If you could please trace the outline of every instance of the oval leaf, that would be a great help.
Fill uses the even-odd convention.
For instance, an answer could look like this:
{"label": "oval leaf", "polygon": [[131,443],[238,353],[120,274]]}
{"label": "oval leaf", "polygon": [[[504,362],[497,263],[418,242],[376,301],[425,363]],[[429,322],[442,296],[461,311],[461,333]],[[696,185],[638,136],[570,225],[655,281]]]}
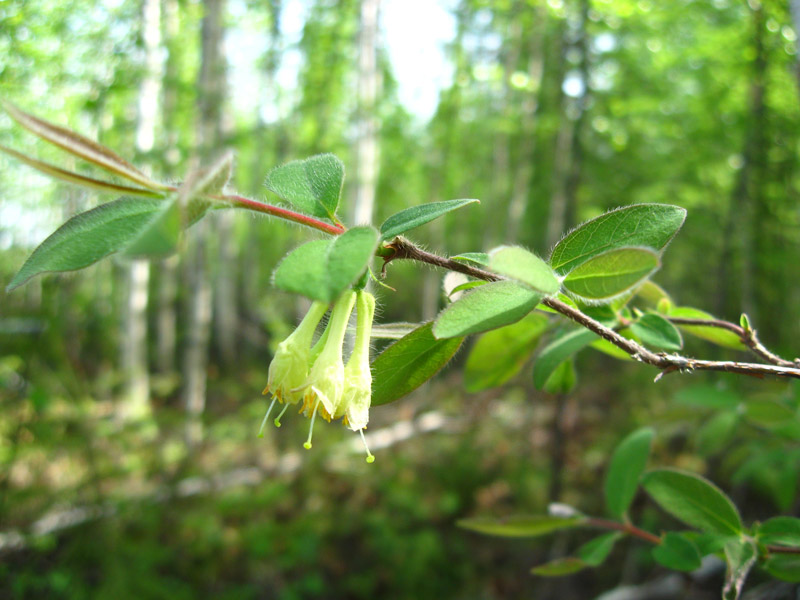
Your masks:
{"label": "oval leaf", "polygon": [[683,571],[692,571],[700,567],[702,559],[698,548],[696,544],[679,533],[669,532],[664,535],[660,544],[652,550],[652,555],[656,562],[668,568]]}
{"label": "oval leaf", "polygon": [[457,199],[423,204],[405,209],[389,217],[380,227],[381,239],[387,240],[427,223],[447,213],[472,203],[479,203],[478,199]]}
{"label": "oval leaf", "polygon": [[680,333],[676,327],[666,319],[657,313],[648,312],[640,317],[638,320],[631,323],[630,327],[633,333],[646,345],[667,350],[672,350],[676,351],[682,349],[683,345],[683,341]]}
{"label": "oval leaf", "polygon": [[646,491],[664,510],[683,522],[706,532],[734,535],[741,533],[743,528],[740,516],[734,504],[719,488],[709,481],[698,475],[673,469],[660,469],[646,473],[642,479],[642,484]]}
{"label": "oval leaf", "polygon": [[769,519],[759,526],[759,542],[766,544],[774,544],[795,547],[800,547],[800,519],[794,517],[782,516]]}
{"label": "oval leaf", "polygon": [[519,246],[502,246],[492,251],[489,256],[489,266],[492,271],[523,283],[535,290],[547,295],[555,294],[560,289],[560,284],[553,271],[544,261],[532,253]]}
{"label": "oval leaf", "polygon": [[535,361],[533,375],[534,384],[537,389],[543,389],[547,381],[560,364],[600,337],[588,330],[582,328],[569,331],[561,335],[547,345],[539,354]]}
{"label": "oval leaf", "polygon": [[[745,350],[747,349],[738,336],[730,331],[716,327],[697,325],[678,325],[681,330],[692,335],[721,346],[739,350]],[[668,312],[668,317],[697,319],[706,320],[715,320],[714,316],[708,313],[698,309],[690,307],[671,307]]]}
{"label": "oval leaf", "polygon": [[796,583],[800,583],[800,555],[796,554],[774,554],[767,559],[763,565],[765,570],[773,576],[784,581]]}
{"label": "oval leaf", "polygon": [[435,339],[432,333],[432,323],[426,323],[403,337],[383,351],[372,363],[371,367],[373,384],[372,389],[372,406],[388,403],[398,399],[417,388],[434,375],[451,359],[461,345],[463,338],[454,338],[443,340]]}
{"label": "oval leaf", "polygon": [[161,208],[141,231],[124,249],[122,253],[127,256],[136,257],[164,257],[176,252],[181,229],[181,217],[179,204],[177,200],[163,202]]}
{"label": "oval leaf", "polygon": [[531,313],[517,323],[488,332],[479,337],[473,346],[467,359],[464,371],[464,384],[468,392],[475,392],[504,384],[519,372],[532,353],[540,337],[547,327],[549,321],[547,317],[541,314]]}
{"label": "oval leaf", "polygon": [[512,281],[498,281],[481,286],[467,293],[442,311],[436,319],[433,330],[434,335],[440,339],[467,335],[495,329],[518,321],[536,307],[543,295]]}
{"label": "oval leaf", "polygon": [[646,427],[637,430],[628,435],[616,448],[612,456],[605,481],[605,499],[607,510],[618,519],[623,519],[628,510],[637,490],[640,478],[646,466],[649,456],[654,432],[653,428]]}
{"label": "oval leaf", "polygon": [[344,179],[344,165],[334,154],[321,154],[302,160],[293,161],[275,168],[268,173],[265,182],[266,188],[302,212],[314,216],[335,220],[335,215],[338,205]]}
{"label": "oval leaf", "polygon": [[577,551],[578,557],[588,566],[595,567],[600,565],[605,561],[612,550],[616,542],[622,537],[622,533],[618,532],[612,532],[597,537],[583,544]]}
{"label": "oval leaf", "polygon": [[143,198],[121,198],[121,199],[104,204],[71,218],[39,245],[7,287],[9,291],[21,285],[33,276],[47,272],[59,272],[75,270],[86,267],[123,248],[142,233],[162,210],[165,204],[162,200]]}
{"label": "oval leaf", "polygon": [[582,570],[587,566],[581,559],[572,557],[567,557],[556,559],[547,563],[538,566],[531,569],[531,573],[535,575],[547,577],[555,577],[573,574]]}
{"label": "oval leaf", "polygon": [[374,228],[364,226],[350,229],[343,234],[331,240],[316,240],[305,244],[291,252],[283,259],[274,272],[273,281],[275,286],[286,291],[301,294],[313,300],[331,302],[337,298],[340,293],[357,281],[364,272],[377,246],[378,234]]}
{"label": "oval leaf", "polygon": [[584,522],[585,517],[560,517],[544,515],[538,516],[514,516],[503,518],[477,518],[460,520],[457,524],[463,528],[489,535],[518,538],[542,536],[558,530],[577,527]]}
{"label": "oval leaf", "polygon": [[654,251],[644,248],[619,248],[593,257],[571,271],[563,281],[564,287],[576,297],[589,301],[610,300],[630,290],[653,274],[660,266],[658,255]]}
{"label": "oval leaf", "polygon": [[621,208],[608,212],[579,226],[565,237],[554,247],[549,261],[552,268],[559,274],[566,274],[582,263],[609,250],[634,246],[643,246],[659,251],[665,248],[683,224],[686,216],[686,210],[677,206],[661,204],[640,204]]}

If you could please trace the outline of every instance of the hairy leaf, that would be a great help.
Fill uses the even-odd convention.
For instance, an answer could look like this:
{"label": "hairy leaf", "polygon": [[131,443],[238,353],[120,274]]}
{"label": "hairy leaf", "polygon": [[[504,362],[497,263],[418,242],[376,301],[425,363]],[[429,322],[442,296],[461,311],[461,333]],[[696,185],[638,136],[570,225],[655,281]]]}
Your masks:
{"label": "hairy leaf", "polygon": [[573,269],[563,281],[563,287],[576,297],[590,302],[610,300],[632,289],[653,274],[660,266],[658,255],[652,250],[644,248],[618,248],[595,256]]}
{"label": "hairy leaf", "polygon": [[541,299],[542,295],[512,281],[498,281],[481,286],[467,293],[442,311],[435,321],[433,332],[437,338],[459,337],[494,329],[516,322],[533,310]]}
{"label": "hairy leaf", "polygon": [[451,359],[461,345],[463,338],[453,338],[442,340],[434,338],[432,331],[433,324],[429,322],[409,333],[385,349],[372,363],[371,367],[373,383],[372,390],[372,406],[388,403],[398,399],[417,388],[434,375]]}
{"label": "hairy leaf", "polygon": [[[746,350],[746,348],[738,336],[734,333],[730,331],[716,327],[697,325],[679,325],[680,329],[687,333],[718,345],[738,350]],[[668,317],[710,320],[716,319],[711,314],[695,308],[689,307],[671,307],[667,314]]]}
{"label": "hairy leaf", "polygon": [[646,345],[667,350],[680,350],[683,346],[683,341],[680,333],[676,327],[666,319],[657,313],[649,312],[643,315],[637,320],[631,323],[631,331]]}
{"label": "hairy leaf", "polygon": [[489,256],[489,268],[493,271],[504,276],[521,282],[535,290],[547,295],[555,294],[560,289],[560,284],[549,265],[528,250],[518,246],[502,246],[493,250]]}
{"label": "hairy leaf", "polygon": [[160,209],[134,239],[122,250],[122,254],[133,257],[163,257],[174,253],[177,249],[179,237],[182,229],[181,218],[179,203],[175,198],[171,200],[163,202]]}
{"label": "hairy leaf", "polygon": [[683,522],[706,532],[735,535],[741,534],[743,527],[738,511],[730,499],[713,483],[698,475],[673,469],[659,469],[646,473],[642,479],[642,484],[646,491],[664,510]]}
{"label": "hairy leaf", "polygon": [[613,249],[636,246],[647,247],[659,251],[665,248],[683,224],[687,210],[676,206],[661,204],[640,204],[620,208],[606,213],[579,226],[560,241],[554,248],[549,261],[552,268],[558,273],[563,275],[568,273],[579,265],[600,254]]}
{"label": "hairy leaf", "polygon": [[619,519],[623,519],[632,502],[639,484],[639,480],[645,469],[649,456],[654,432],[653,428],[646,427],[637,430],[628,435],[616,448],[611,459],[604,486],[606,507],[610,514]]}
{"label": "hairy leaf", "polygon": [[461,262],[469,263],[480,268],[488,267],[489,263],[489,257],[488,253],[476,252],[472,252],[468,253],[463,253],[449,258]]}
{"label": "hairy leaf", "polygon": [[587,329],[579,328],[563,333],[551,342],[539,353],[534,364],[533,379],[536,389],[543,389],[548,379],[560,364],[588,345],[599,337]]}
{"label": "hairy leaf", "polygon": [[617,541],[622,537],[622,533],[618,532],[611,532],[599,536],[585,543],[577,551],[577,555],[587,566],[596,567],[602,564],[607,558]]}
{"label": "hairy leaf", "polygon": [[76,270],[91,265],[99,260],[124,248],[147,228],[155,217],[163,211],[164,201],[150,198],[122,198],[102,205],[71,218],[45,240],[31,255],[7,287],[9,291],[21,285],[33,276],[47,272],[59,272]]}
{"label": "hairy leaf", "polygon": [[344,165],[334,154],[321,154],[302,160],[295,160],[275,168],[266,176],[265,187],[303,213],[335,221],[335,214],[338,206],[344,178]]}
{"label": "hairy leaf", "polygon": [[337,298],[341,292],[356,282],[366,269],[378,243],[378,233],[374,228],[363,226],[350,229],[343,234],[333,239],[308,242],[288,254],[277,267],[273,276],[274,285],[283,290],[301,294],[313,300],[331,302]]}
{"label": "hairy leaf", "polygon": [[387,240],[427,223],[447,213],[472,203],[479,203],[478,199],[457,199],[423,204],[405,209],[389,217],[380,227],[381,240]]}

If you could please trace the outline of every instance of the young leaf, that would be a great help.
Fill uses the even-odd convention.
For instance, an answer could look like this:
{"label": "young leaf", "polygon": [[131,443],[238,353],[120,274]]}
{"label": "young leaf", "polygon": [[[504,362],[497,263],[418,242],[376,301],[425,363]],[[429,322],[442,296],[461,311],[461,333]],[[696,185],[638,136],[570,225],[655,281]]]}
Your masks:
{"label": "young leaf", "polygon": [[577,382],[577,376],[574,364],[574,359],[571,357],[560,364],[547,379],[543,387],[544,391],[553,394],[567,394],[573,390]]}
{"label": "young leaf", "polygon": [[773,576],[784,581],[796,583],[800,583],[800,555],[796,554],[772,554],[763,564],[764,569]]}
{"label": "young leaf", "polygon": [[782,516],[772,518],[761,524],[758,530],[758,538],[761,543],[795,547],[800,548],[800,519],[794,517]]}
{"label": "young leaf", "polygon": [[639,429],[631,433],[616,447],[610,462],[604,485],[606,507],[610,514],[619,519],[624,519],[637,490],[640,478],[646,466],[649,457],[654,430],[648,427]]}
{"label": "young leaf", "polygon": [[530,313],[517,323],[488,332],[480,336],[473,346],[467,359],[464,371],[464,385],[468,392],[474,392],[502,385],[518,373],[532,353],[541,335],[546,329],[549,321],[545,315]]}
{"label": "young leaf", "polygon": [[344,179],[344,164],[333,154],[321,154],[302,160],[295,160],[275,168],[266,176],[265,187],[303,213],[336,221],[335,215],[338,205]]}
{"label": "young leaf", "polygon": [[586,566],[596,567],[600,565],[605,561],[612,550],[616,542],[622,537],[622,533],[618,532],[611,532],[597,537],[583,544],[577,551],[577,555],[583,562]]}
{"label": "young leaf", "polygon": [[21,125],[39,137],[82,159],[95,164],[104,169],[152,190],[167,190],[168,186],[153,181],[132,165],[107,148],[77,133],[65,128],[51,123],[27,113],[7,102],[2,102],[3,107],[10,116]]}
{"label": "young leaf", "polygon": [[51,164],[40,161],[1,144],[0,151],[4,152],[43,173],[54,178],[83,187],[89,188],[108,193],[125,194],[123,195],[157,198],[164,197],[161,193],[151,190],[132,187],[96,179],[66,170]]}
{"label": "young leaf", "polygon": [[640,204],[621,208],[608,212],[579,226],[560,241],[554,248],[549,261],[552,268],[558,273],[564,275],[588,260],[607,251],[624,247],[639,246],[647,247],[659,251],[665,248],[683,224],[687,210],[676,206],[660,204]]}
{"label": "young leaf", "polygon": [[185,197],[191,199],[200,196],[220,194],[229,181],[233,172],[234,154],[230,151],[223,154],[218,160],[208,167],[199,169],[191,173],[184,182],[183,191]]}
{"label": "young leaf", "polygon": [[459,199],[422,204],[405,209],[389,217],[380,227],[381,240],[387,240],[427,223],[447,213],[472,203],[480,202],[476,199]]}
{"label": "young leaf", "polygon": [[714,484],[698,475],[673,469],[659,469],[646,473],[642,479],[642,485],[650,496],[667,512],[683,522],[702,531],[732,535],[741,534],[743,527],[738,511],[730,499]]}
{"label": "young leaf", "polygon": [[[721,346],[738,350],[746,350],[746,348],[738,336],[732,332],[724,329],[709,326],[683,325],[679,325],[679,328],[687,333]],[[711,314],[691,307],[671,307],[667,314],[668,317],[681,318],[687,318],[709,320],[716,319]]]}
{"label": "young leaf", "polygon": [[630,290],[653,274],[660,266],[658,255],[652,250],[645,248],[618,248],[595,256],[579,265],[570,272],[563,281],[563,286],[576,297],[589,301],[610,300]]}
{"label": "young leaf", "polygon": [[436,319],[433,330],[434,335],[439,339],[464,336],[494,329],[516,322],[533,310],[541,299],[542,295],[512,281],[497,281],[477,288],[467,293],[442,311]]}
{"label": "young leaf", "polygon": [[442,340],[434,338],[432,332],[433,324],[429,322],[409,333],[385,349],[372,363],[372,405],[376,406],[388,403],[398,399],[417,388],[434,375],[451,359],[461,345],[463,338],[453,338]]}
{"label": "young leaf", "polygon": [[522,538],[527,537],[536,537],[548,534],[558,530],[574,528],[584,523],[585,517],[562,517],[541,515],[543,516],[515,516],[497,519],[484,517],[459,520],[457,526],[483,534],[504,537]]}
{"label": "young leaf", "polygon": [[582,570],[587,566],[581,559],[572,557],[563,557],[565,558],[556,559],[547,563],[532,568],[531,573],[538,576],[547,577],[555,577],[573,574]]}
{"label": "young leaf", "polygon": [[671,305],[672,301],[667,292],[652,280],[648,280],[638,287],[635,293],[635,297],[637,300],[637,304],[642,304],[651,308],[656,308],[660,305],[667,306]]}
{"label": "young leaf", "polygon": [[738,600],[745,581],[749,572],[756,563],[757,559],[757,551],[754,544],[750,541],[738,539],[729,540],[725,545],[724,550],[727,566],[722,596],[724,600]]}
{"label": "young leaf", "polygon": [[363,226],[350,229],[338,237],[328,240],[317,240],[304,244],[287,255],[276,268],[273,277],[273,284],[282,290],[301,294],[313,300],[331,302],[337,298],[340,293],[357,281],[364,272],[377,246],[378,234],[374,228]]}
{"label": "young leaf", "polygon": [[122,255],[134,257],[148,257],[152,258],[168,256],[176,251],[180,234],[182,230],[180,208],[177,199],[161,203],[161,208],[141,230],[137,236],[122,250]]}
{"label": "young leaf", "polygon": [[7,287],[8,292],[21,285],[33,276],[47,272],[59,272],[75,270],[91,265],[101,259],[122,249],[139,235],[163,209],[164,204],[163,200],[144,198],[122,198],[102,205],[71,218],[45,240],[31,255]]}
{"label": "young leaf", "polygon": [[450,257],[453,260],[472,264],[480,268],[488,267],[489,263],[489,257],[488,253],[476,252],[471,252],[469,253],[464,253]]}
{"label": "young leaf", "polygon": [[555,294],[560,289],[560,284],[549,265],[535,255],[520,246],[502,246],[493,250],[489,255],[489,267],[492,271],[521,282],[535,290],[547,295]]}
{"label": "young leaf", "polygon": [[669,532],[663,536],[661,543],[652,550],[652,555],[656,562],[668,568],[683,571],[692,571],[700,567],[701,563],[701,557],[700,552],[696,544],[679,533]]}
{"label": "young leaf", "polygon": [[543,389],[548,379],[561,363],[595,340],[599,339],[597,335],[583,328],[578,328],[562,334],[548,344],[539,354],[534,364],[533,379],[536,389]]}
{"label": "young leaf", "polygon": [[666,319],[657,313],[649,312],[641,316],[638,320],[631,323],[630,327],[632,332],[646,345],[667,350],[680,350],[683,346],[683,341],[680,333],[676,327]]}

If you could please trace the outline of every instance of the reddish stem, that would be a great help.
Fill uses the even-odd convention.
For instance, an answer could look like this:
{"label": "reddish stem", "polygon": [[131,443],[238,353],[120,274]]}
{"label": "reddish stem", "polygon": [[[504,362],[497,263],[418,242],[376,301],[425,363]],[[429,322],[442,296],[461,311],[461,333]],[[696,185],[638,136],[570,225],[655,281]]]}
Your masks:
{"label": "reddish stem", "polygon": [[341,235],[346,229],[342,226],[336,225],[296,212],[283,208],[236,195],[226,195],[224,196],[213,196],[213,198],[228,201],[233,207],[243,208],[275,216],[280,218],[298,223],[333,235]]}
{"label": "reddish stem", "polygon": [[595,527],[619,531],[643,540],[655,545],[659,545],[662,539],[655,535],[630,524],[624,523],[598,518],[588,518],[587,525]]}

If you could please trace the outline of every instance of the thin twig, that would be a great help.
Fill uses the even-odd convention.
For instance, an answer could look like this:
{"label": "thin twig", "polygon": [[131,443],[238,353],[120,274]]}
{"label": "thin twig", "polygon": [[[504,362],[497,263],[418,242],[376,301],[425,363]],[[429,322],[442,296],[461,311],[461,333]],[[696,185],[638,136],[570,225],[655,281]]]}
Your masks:
{"label": "thin twig", "polygon": [[332,235],[339,235],[345,232],[345,227],[326,222],[304,214],[296,212],[280,207],[261,202],[237,195],[227,195],[223,196],[213,196],[212,198],[228,202],[232,207],[242,208],[271,215],[307,226]]}
{"label": "thin twig", "polygon": [[591,527],[595,527],[605,529],[619,531],[632,536],[643,540],[655,545],[661,545],[661,538],[651,533],[630,524],[598,518],[587,518],[586,524]]}
{"label": "thin twig", "polygon": [[[752,363],[735,361],[713,361],[690,358],[675,354],[655,353],[598,322],[577,309],[554,297],[542,299],[543,304],[572,320],[623,350],[635,360],[654,366],[661,370],[656,380],[671,372],[716,371],[735,373],[758,377],[771,376],[800,379],[800,366],[777,357],[768,351],[758,342],[754,330],[750,338],[752,343],[772,357],[771,364]],[[414,260],[465,274],[474,278],[491,282],[502,280],[501,276],[470,265],[424,251],[405,238],[399,236],[385,246],[382,253],[385,263],[400,259]],[[775,364],[775,358],[784,362]]]}

